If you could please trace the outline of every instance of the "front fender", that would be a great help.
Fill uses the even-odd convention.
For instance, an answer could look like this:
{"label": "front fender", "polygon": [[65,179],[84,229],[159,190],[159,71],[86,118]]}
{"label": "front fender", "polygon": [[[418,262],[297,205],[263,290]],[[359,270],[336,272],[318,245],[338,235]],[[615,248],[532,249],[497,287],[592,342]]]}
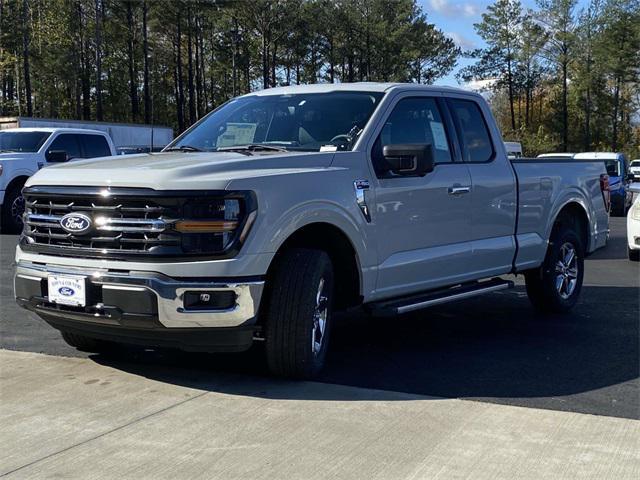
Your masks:
{"label": "front fender", "polygon": [[348,168],[329,167],[311,172],[266,176],[232,181],[227,188],[231,190],[253,190],[257,196],[258,214],[240,255],[268,255],[272,258],[287,239],[297,231],[308,225],[316,223],[326,223],[342,231],[351,243],[357,255],[365,288],[369,285],[369,279],[373,279],[377,260],[377,247],[372,225],[367,222],[356,202],[356,192],[354,188],[354,179],[362,177],[361,173]]}

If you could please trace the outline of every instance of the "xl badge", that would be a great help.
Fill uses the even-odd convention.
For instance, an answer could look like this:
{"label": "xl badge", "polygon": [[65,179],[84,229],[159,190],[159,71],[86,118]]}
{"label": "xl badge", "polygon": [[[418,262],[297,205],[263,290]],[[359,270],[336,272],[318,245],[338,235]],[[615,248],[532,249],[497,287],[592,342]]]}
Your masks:
{"label": "xl badge", "polygon": [[86,232],[91,228],[92,224],[91,219],[87,216],[83,214],[75,213],[70,213],[63,216],[60,220],[60,224],[63,229],[68,232],[74,234],[82,234]]}

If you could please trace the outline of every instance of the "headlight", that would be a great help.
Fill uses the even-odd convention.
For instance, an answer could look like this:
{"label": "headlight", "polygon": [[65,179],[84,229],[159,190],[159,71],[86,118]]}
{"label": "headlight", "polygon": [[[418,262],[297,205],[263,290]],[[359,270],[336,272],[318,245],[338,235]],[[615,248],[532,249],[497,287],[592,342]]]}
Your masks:
{"label": "headlight", "polygon": [[184,253],[193,254],[222,254],[237,250],[246,237],[256,214],[255,195],[242,192],[220,198],[214,197],[210,198],[204,197],[187,201],[182,208],[182,218],[173,224],[173,229],[181,234],[181,245]]}
{"label": "headlight", "polygon": [[631,215],[632,219],[640,221],[640,201],[636,201],[633,206],[631,210]]}

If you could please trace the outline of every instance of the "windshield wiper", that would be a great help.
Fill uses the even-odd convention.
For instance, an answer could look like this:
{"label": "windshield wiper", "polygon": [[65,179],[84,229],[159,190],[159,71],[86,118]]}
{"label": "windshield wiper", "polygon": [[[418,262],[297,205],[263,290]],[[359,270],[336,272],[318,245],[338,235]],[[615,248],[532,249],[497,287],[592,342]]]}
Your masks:
{"label": "windshield wiper", "polygon": [[201,152],[205,151],[201,149],[190,145],[180,145],[182,146],[177,146],[168,148],[164,151],[174,151],[193,152]]}
{"label": "windshield wiper", "polygon": [[217,151],[250,151],[248,152],[257,151],[268,151],[285,152],[289,151],[286,148],[277,146],[262,144],[248,144],[246,145],[241,145],[225,147],[221,147],[217,148]]}

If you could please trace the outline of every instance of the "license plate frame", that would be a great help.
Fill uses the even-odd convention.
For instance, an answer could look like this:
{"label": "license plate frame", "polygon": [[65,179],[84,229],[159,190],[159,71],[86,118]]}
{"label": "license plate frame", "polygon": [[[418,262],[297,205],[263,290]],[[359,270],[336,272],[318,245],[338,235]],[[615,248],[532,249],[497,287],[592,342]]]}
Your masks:
{"label": "license plate frame", "polygon": [[55,304],[79,307],[85,307],[87,299],[87,277],[84,276],[60,274],[49,274],[47,278],[48,286],[48,297],[49,301]]}

